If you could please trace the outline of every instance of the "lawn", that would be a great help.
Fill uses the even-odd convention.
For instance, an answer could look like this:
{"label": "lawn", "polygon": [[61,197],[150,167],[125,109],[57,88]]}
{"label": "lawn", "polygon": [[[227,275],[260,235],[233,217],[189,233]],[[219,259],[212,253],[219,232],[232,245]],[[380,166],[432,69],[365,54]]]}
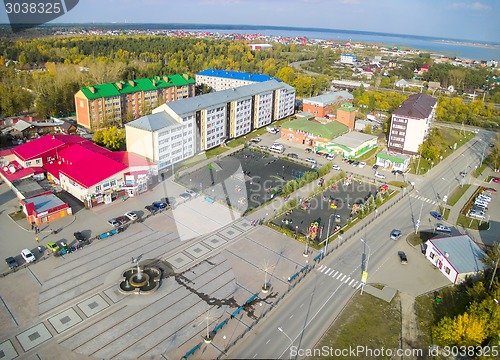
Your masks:
{"label": "lawn", "polygon": [[409,244],[415,247],[419,246],[423,243],[424,243],[431,238],[437,235],[435,233],[431,231],[421,231],[423,232],[419,232],[416,234],[413,232],[407,236],[407,240]]}
{"label": "lawn", "polygon": [[447,204],[450,206],[454,206],[460,199],[465,193],[469,188],[472,185],[468,184],[466,184],[462,186],[457,188],[452,192],[448,198]]}
{"label": "lawn", "polygon": [[489,229],[489,223],[488,223],[487,219],[483,220],[475,219],[468,217],[462,214],[460,214],[457,221],[457,226],[461,226],[475,230],[485,230]]}
{"label": "lawn", "polygon": [[10,214],[8,215],[15,221],[21,220],[26,218],[26,217],[25,213],[21,210],[18,211]]}
{"label": "lawn", "polygon": [[[315,348],[317,352],[325,347],[332,350],[339,349],[349,349],[349,347],[364,346],[373,349],[392,349],[399,348],[401,323],[400,304],[399,295],[396,295],[390,304],[367,293],[360,295],[358,292],[351,300],[321,339]],[[339,356],[330,357],[318,356],[313,356],[308,359],[322,359],[326,358],[345,359],[352,359],[352,357],[346,356],[345,357]],[[363,359],[370,359],[370,356],[364,356]]]}

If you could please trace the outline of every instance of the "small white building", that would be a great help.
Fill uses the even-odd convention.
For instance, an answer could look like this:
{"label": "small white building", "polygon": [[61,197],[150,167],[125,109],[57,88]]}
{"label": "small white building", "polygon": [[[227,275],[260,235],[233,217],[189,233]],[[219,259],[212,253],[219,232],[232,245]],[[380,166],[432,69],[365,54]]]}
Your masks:
{"label": "small white building", "polygon": [[425,254],[426,258],[440,270],[454,285],[465,280],[467,276],[474,276],[484,271],[487,267],[483,260],[486,255],[470,237],[466,235],[460,235],[449,237],[439,237],[431,239],[426,242],[426,250]]}
{"label": "small white building", "polygon": [[383,152],[378,153],[376,157],[376,165],[393,170],[405,171],[408,169],[410,162],[410,157],[402,154],[395,153],[391,153],[386,151],[381,151]]}
{"label": "small white building", "polygon": [[340,60],[341,63],[345,64],[354,65],[357,61],[357,59],[355,55],[351,54],[342,54]]}

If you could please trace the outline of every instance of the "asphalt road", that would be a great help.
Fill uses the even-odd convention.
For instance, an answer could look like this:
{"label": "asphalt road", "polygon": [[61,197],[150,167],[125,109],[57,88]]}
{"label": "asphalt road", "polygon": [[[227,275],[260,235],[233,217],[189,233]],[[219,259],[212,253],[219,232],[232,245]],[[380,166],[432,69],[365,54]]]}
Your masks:
{"label": "asphalt road", "polygon": [[[333,277],[314,269],[290,294],[264,321],[259,322],[252,333],[229,352],[228,358],[289,358],[294,354],[289,352],[292,345],[303,349],[312,348],[351,297],[357,290],[349,285],[350,279],[360,280],[365,255],[368,262],[368,272],[377,270],[391,257],[397,257],[397,251],[403,244],[403,237],[398,241],[390,240],[389,235],[392,229],[399,228],[406,235],[415,230],[415,222],[421,216],[420,230],[432,229],[437,221],[429,215],[429,211],[436,210],[441,198],[459,184],[459,172],[470,166],[472,170],[481,160],[485,141],[479,141],[477,137],[455,153],[418,180],[415,191],[392,208],[383,214],[365,230],[364,234],[351,238],[337,250],[323,260],[323,264],[333,270],[324,270],[327,274],[333,271]],[[335,272],[342,274],[338,280]],[[366,248],[361,238],[368,244]],[[348,278],[341,282],[345,274]]]}

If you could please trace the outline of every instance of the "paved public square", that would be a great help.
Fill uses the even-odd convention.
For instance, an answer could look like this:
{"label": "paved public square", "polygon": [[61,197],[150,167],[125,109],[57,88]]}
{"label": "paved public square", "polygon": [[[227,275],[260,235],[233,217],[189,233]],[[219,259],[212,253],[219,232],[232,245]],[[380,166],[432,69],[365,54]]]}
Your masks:
{"label": "paved public square", "polygon": [[[127,359],[166,357],[178,359],[200,344],[197,356],[214,359],[233,341],[251,326],[289,287],[288,278],[302,269],[307,262],[302,255],[302,245],[265,227],[252,225],[247,219],[233,217],[225,206],[198,197],[178,206],[174,211],[168,210],[146,219],[143,223],[132,224],[123,232],[102,240],[96,240],[78,251],[58,257],[49,257],[0,279],[1,307],[0,351],[3,359],[32,356],[36,353],[43,358],[60,359],[110,358]],[[141,265],[153,264],[164,270],[161,285],[153,294],[137,296],[121,294],[118,289],[124,271],[133,267],[131,258],[138,258]],[[212,344],[204,344],[202,337],[206,334],[207,316],[210,331],[223,322]],[[267,269],[267,282],[272,286],[269,294],[260,293],[266,277],[263,269]],[[206,221],[193,221],[192,210],[204,212]]]}

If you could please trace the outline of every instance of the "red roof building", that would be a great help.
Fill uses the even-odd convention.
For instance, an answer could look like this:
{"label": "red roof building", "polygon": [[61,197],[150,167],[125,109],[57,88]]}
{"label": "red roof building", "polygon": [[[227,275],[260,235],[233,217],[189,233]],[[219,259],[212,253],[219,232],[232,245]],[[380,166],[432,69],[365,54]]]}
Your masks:
{"label": "red roof building", "polygon": [[71,208],[54,194],[50,192],[46,192],[30,198],[24,199],[20,201],[24,213],[26,214],[28,222],[39,226],[58,219],[72,214]]}

